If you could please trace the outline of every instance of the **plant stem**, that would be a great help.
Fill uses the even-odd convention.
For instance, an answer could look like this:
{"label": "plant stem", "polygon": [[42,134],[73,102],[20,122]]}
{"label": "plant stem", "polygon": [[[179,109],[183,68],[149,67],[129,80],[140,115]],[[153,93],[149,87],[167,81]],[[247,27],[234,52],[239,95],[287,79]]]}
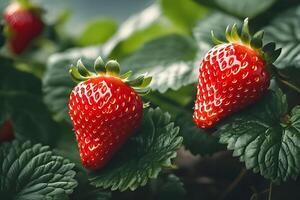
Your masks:
{"label": "plant stem", "polygon": [[297,86],[289,82],[282,79],[279,79],[281,82],[290,88],[294,90],[299,93],[300,93],[300,88]]}
{"label": "plant stem", "polygon": [[272,198],[272,184],[273,186],[272,182],[270,182],[269,191],[268,200],[271,200]]}
{"label": "plant stem", "polygon": [[231,193],[238,185],[245,175],[246,175],[247,171],[246,169],[242,169],[238,176],[234,179],[234,180],[226,189],[222,194],[219,199],[220,200],[221,200],[225,199],[227,195]]}

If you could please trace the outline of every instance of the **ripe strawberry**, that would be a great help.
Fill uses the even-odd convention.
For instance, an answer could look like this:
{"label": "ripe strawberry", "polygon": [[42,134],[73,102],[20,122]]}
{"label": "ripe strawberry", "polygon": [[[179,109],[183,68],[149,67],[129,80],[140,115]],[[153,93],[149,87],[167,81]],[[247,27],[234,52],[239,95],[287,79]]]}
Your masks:
{"label": "ripe strawberry", "polygon": [[14,54],[21,54],[27,48],[31,41],[41,34],[43,29],[44,25],[39,15],[40,10],[36,8],[31,7],[26,4],[26,6],[18,2],[14,2],[7,7],[4,12],[4,19],[6,23],[6,28],[8,36],[8,43],[9,47]]}
{"label": "ripe strawberry", "polygon": [[280,54],[281,49],[275,50],[275,44],[272,43],[262,46],[263,31],[257,32],[253,37],[249,35],[248,23],[248,19],[245,19],[242,30],[239,36],[236,25],[228,26],[226,30],[226,35],[227,43],[221,41],[215,38],[212,31],[213,41],[218,44],[207,53],[201,61],[199,73],[197,91],[197,98],[195,103],[193,119],[197,126],[203,128],[209,128],[213,126],[219,121],[229,115],[242,109],[258,100],[268,88],[270,83],[270,70],[274,67],[272,64]]}
{"label": "ripe strawberry", "polygon": [[143,114],[143,103],[138,93],[146,92],[148,89],[141,89],[149,85],[152,77],[147,77],[141,76],[134,80],[128,81],[131,71],[119,77],[119,64],[115,61],[110,61],[105,64],[100,57],[95,62],[94,68],[97,74],[89,72],[79,59],[76,67],[71,67],[70,72],[74,80],[83,82],[79,83],[73,90],[70,96],[69,107],[71,120],[76,134],[82,162],[85,167],[92,170],[100,169],[111,159],[114,154],[139,127],[141,123]]}
{"label": "ripe strawberry", "polygon": [[8,120],[4,122],[0,127],[0,142],[8,141],[12,141],[10,140],[14,139],[14,133],[12,125],[10,121]]}

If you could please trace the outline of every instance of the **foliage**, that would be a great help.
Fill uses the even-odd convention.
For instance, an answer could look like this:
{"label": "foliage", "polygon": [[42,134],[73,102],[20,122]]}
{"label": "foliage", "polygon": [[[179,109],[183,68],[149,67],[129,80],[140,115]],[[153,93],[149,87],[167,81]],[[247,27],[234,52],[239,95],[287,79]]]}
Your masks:
{"label": "foliage", "polygon": [[74,179],[75,173],[73,170],[74,164],[63,158],[52,153],[47,146],[43,146],[40,144],[32,145],[29,141],[25,142],[14,141],[14,142],[1,145],[0,150],[1,171],[0,172],[0,193],[2,198],[7,199],[49,199],[63,197],[72,193],[74,188],[78,185]]}
{"label": "foliage", "polygon": [[[297,185],[300,166],[300,112],[299,101],[300,49],[299,45],[300,21],[300,3],[296,0],[238,0],[175,0],[159,0],[125,20],[118,26],[113,16],[104,16],[100,11],[103,5],[95,2],[100,14],[82,25],[79,19],[71,30],[65,30],[72,16],[83,17],[88,15],[89,10],[81,6],[81,13],[72,13],[71,7],[53,22],[50,15],[44,15],[46,28],[42,36],[34,41],[22,56],[11,55],[3,43],[6,29],[0,24],[0,135],[2,123],[9,120],[13,127],[15,140],[9,143],[0,143],[0,196],[9,199],[114,199],[120,195],[124,199],[200,199],[219,199],[225,187],[232,181],[232,177],[227,181],[227,176],[236,176],[236,172],[227,174],[227,165],[223,163],[220,171],[212,173],[227,148],[241,163],[232,162],[230,170],[243,167],[261,175],[245,181],[242,185],[252,181],[246,188],[258,196],[265,194],[267,181],[282,184],[284,189],[285,184]],[[138,132],[131,137],[105,168],[95,172],[86,171],[81,164],[76,140],[70,123],[68,107],[69,96],[74,85],[68,73],[70,66],[81,58],[91,71],[93,62],[99,55],[105,60],[115,59],[120,62],[122,71],[132,70],[134,76],[143,72],[152,76],[151,93],[141,98],[150,108],[145,109],[143,123]],[[254,32],[261,28],[265,30],[264,44],[273,41],[283,50],[275,64],[277,68],[276,75],[267,93],[256,103],[222,121],[214,128],[207,130],[197,128],[192,121],[192,115],[200,62],[204,54],[214,46],[210,36],[212,29],[218,38],[224,39],[224,31],[229,24],[236,23],[239,29],[244,17],[249,17],[250,31]],[[0,2],[1,12],[9,2],[5,0]],[[213,162],[205,172],[205,161]],[[207,193],[217,193],[218,195],[207,197]],[[244,195],[233,199],[247,199]],[[184,160],[187,164],[183,166],[180,160]],[[38,1],[40,6],[44,6],[44,2]],[[76,8],[77,0],[71,4]],[[79,31],[78,27],[84,27],[83,31]],[[226,157],[226,162],[233,161]],[[297,182],[289,182],[294,178]]]}

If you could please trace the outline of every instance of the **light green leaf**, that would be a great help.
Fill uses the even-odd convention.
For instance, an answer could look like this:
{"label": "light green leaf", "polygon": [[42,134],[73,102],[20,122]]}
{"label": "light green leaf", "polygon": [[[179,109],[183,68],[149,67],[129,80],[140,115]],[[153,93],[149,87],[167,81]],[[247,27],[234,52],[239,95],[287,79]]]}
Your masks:
{"label": "light green leaf", "polygon": [[158,4],[153,4],[141,12],[132,16],[121,25],[115,35],[107,42],[103,46],[103,53],[104,57],[109,57],[113,59],[117,58],[120,59],[133,52],[139,48],[144,43],[160,36],[176,32],[181,32],[183,31],[173,26],[167,19],[162,16],[161,10]]}
{"label": "light green leaf", "polygon": [[11,143],[5,143],[0,146],[0,196],[4,199],[33,199],[38,200],[49,199],[53,199],[71,194],[78,183],[74,180],[75,172],[71,169],[75,166],[67,160],[59,156],[53,155],[48,146],[43,146],[39,144],[32,145],[29,141],[22,143],[18,141],[15,141]]}
{"label": "light green leaf", "polygon": [[179,114],[176,120],[177,123],[180,127],[180,133],[183,138],[185,148],[191,152],[192,154],[196,155],[198,154],[202,156],[211,155],[215,153],[224,149],[224,146],[219,143],[218,141],[218,137],[214,134],[203,129],[197,128],[194,122],[193,121],[192,117],[193,113],[187,111],[184,113]]}
{"label": "light green leaf", "polygon": [[198,20],[202,17],[207,14],[208,10],[208,9],[196,3],[191,0],[177,0],[175,4],[173,0],[160,0],[161,9],[163,14],[169,18],[172,22],[180,27],[187,32],[190,32],[192,28]]}
{"label": "light green leaf", "polygon": [[262,13],[272,6],[277,0],[266,0],[262,1],[258,0],[250,0],[252,1],[246,0],[237,0],[239,1],[233,0],[196,0],[198,3],[211,6],[222,11],[228,12],[232,15],[237,16],[242,18],[246,17],[250,17],[251,18],[257,16],[257,15]]}
{"label": "light green leaf", "polygon": [[76,84],[72,80],[69,74],[69,68],[71,64],[76,62],[80,57],[84,63],[89,63],[85,66],[90,70],[93,69],[93,63],[96,58],[100,55],[102,55],[101,51],[101,47],[89,47],[87,48],[78,48],[66,51],[66,52],[54,54],[49,58],[47,64],[47,69],[43,81],[43,91],[45,95],[44,100],[49,109],[54,113],[57,120],[64,120],[69,121],[68,110],[68,104],[69,96],[73,88]]}
{"label": "light green leaf", "polygon": [[77,44],[81,46],[86,46],[90,45],[101,44],[105,42],[115,33],[117,29],[117,25],[115,21],[111,19],[105,19],[101,18],[101,19],[94,20],[88,23],[86,26],[84,30],[76,40]]}
{"label": "light green leaf", "polygon": [[41,82],[31,74],[19,71],[13,68],[10,60],[1,58],[1,63],[0,72],[1,76],[0,83],[0,123],[10,119],[13,127],[14,134],[17,139],[30,139],[36,142],[43,142],[48,144],[52,144],[56,141],[57,131],[57,126],[43,102],[41,96]]}
{"label": "light green leaf", "polygon": [[149,76],[153,77],[150,87],[154,90],[157,90],[162,93],[166,92],[168,89],[172,89],[176,90],[182,87],[191,83],[195,82],[196,76],[197,67],[194,66],[194,60],[197,50],[192,39],[188,37],[175,34],[171,34],[151,41],[147,43],[137,51],[122,62],[122,69],[127,70],[131,70],[138,73],[143,73],[147,72]]}
{"label": "light green leaf", "polygon": [[257,105],[254,105],[242,112],[233,116],[225,122],[217,132],[220,136],[220,142],[226,144],[228,149],[233,150],[233,155],[240,157],[241,161],[245,162],[246,168],[251,169],[255,172],[259,172],[264,177],[278,183],[285,181],[291,178],[296,179],[300,170],[300,107],[298,106],[294,107],[289,115],[287,112],[287,104],[285,95],[283,95],[281,91],[274,92],[270,91],[265,96]]}
{"label": "light green leaf", "polygon": [[150,109],[145,112],[143,124],[140,129],[119,152],[107,166],[103,170],[91,174],[91,184],[97,187],[109,188],[112,190],[118,190],[123,191],[129,189],[134,190],[140,186],[144,186],[148,181],[150,179],[156,178],[163,167],[172,167],[171,159],[176,157],[176,151],[181,146],[182,138],[178,134],[179,128],[174,126],[174,124],[170,120],[170,116],[168,113],[164,113],[158,108],[154,109]]}
{"label": "light green leaf", "polygon": [[300,17],[300,6],[296,7],[281,14],[272,21],[269,26],[265,27],[265,41],[270,42],[276,42],[276,47],[282,48],[281,56],[276,60],[275,65],[281,68],[292,66],[300,66],[300,39],[299,35],[300,31],[300,25],[299,21]]}

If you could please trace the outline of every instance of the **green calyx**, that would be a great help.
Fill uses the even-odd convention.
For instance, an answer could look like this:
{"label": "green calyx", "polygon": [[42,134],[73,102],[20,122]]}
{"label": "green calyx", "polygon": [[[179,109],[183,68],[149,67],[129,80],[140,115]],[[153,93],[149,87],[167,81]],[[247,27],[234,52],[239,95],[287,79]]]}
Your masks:
{"label": "green calyx", "polygon": [[215,36],[212,30],[211,34],[212,40],[215,44],[221,44],[229,42],[232,43],[241,44],[247,46],[252,49],[259,53],[263,59],[266,63],[267,64],[272,64],[279,56],[281,52],[281,48],[277,49],[274,42],[271,42],[265,45],[263,45],[263,37],[264,33],[262,30],[257,32],[253,35],[251,35],[249,29],[248,18],[246,18],[243,23],[241,31],[239,32],[236,24],[230,25],[227,26],[225,33],[227,42],[226,42],[222,41],[215,37]]}
{"label": "green calyx", "polygon": [[151,84],[152,77],[148,76],[145,74],[139,76],[133,79],[129,79],[132,74],[132,71],[129,71],[123,74],[120,74],[120,66],[118,62],[114,60],[109,60],[109,61],[105,63],[100,56],[95,60],[94,65],[94,72],[89,71],[82,62],[80,58],[78,61],[76,66],[72,65],[71,66],[69,70],[69,72],[73,80],[78,83],[84,81],[101,76],[110,76],[118,78],[131,87],[140,95],[144,95],[149,93],[151,88],[147,87]]}

